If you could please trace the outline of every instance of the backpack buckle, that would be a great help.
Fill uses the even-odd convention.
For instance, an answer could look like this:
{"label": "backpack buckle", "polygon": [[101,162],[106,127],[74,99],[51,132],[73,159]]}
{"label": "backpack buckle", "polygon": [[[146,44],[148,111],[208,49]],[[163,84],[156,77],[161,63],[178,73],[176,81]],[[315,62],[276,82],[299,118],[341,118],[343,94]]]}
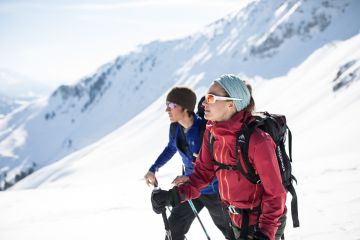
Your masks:
{"label": "backpack buckle", "polygon": [[239,214],[239,213],[236,208],[235,206],[231,205],[230,205],[227,207],[229,212],[232,214],[236,215]]}

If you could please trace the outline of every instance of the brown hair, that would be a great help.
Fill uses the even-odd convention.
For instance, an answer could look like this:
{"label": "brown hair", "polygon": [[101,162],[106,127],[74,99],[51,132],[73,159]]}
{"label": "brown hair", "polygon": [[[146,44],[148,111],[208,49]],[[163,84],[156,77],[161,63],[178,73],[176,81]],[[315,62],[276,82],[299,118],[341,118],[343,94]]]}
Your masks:
{"label": "brown hair", "polygon": [[248,89],[250,93],[250,102],[246,108],[243,110],[247,112],[251,112],[255,111],[255,103],[252,93],[252,88],[250,84],[246,81],[243,81]]}
{"label": "brown hair", "polygon": [[185,109],[189,117],[196,115],[195,114],[194,112],[189,110]]}
{"label": "brown hair", "polygon": [[183,109],[181,110],[185,112],[186,112],[189,117],[190,117],[195,115],[195,112],[187,109],[187,108],[184,107],[180,105],[177,106]]}
{"label": "brown hair", "polygon": [[171,89],[171,90],[168,94],[166,100],[167,101],[175,103],[190,111],[190,112],[194,112],[195,107],[196,103],[196,96],[195,92],[191,89],[187,87],[175,87]]}

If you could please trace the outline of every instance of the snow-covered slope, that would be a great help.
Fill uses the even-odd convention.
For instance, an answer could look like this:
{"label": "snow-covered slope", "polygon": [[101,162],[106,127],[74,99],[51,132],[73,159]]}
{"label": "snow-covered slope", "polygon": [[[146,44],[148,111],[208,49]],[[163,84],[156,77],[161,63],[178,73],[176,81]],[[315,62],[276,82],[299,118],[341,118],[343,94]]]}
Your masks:
{"label": "snow-covered slope", "polygon": [[360,24],[358,13],[360,6],[359,1],[285,1],[255,1],[243,9],[213,23],[198,33],[184,39],[162,42],[155,41],[139,47],[137,51],[121,56],[100,68],[91,76],[86,77],[73,86],[61,86],[49,98],[10,115],[0,122],[0,166],[7,166],[7,181],[12,181],[21,170],[28,171],[30,166],[42,167],[59,159],[98,140],[124,124],[159,98],[163,97],[165,92],[174,85],[188,85],[194,88],[199,94],[203,94],[205,87],[215,78],[224,73],[230,72],[245,75],[249,78],[258,77],[266,79],[283,76],[304,61],[312,52],[329,43],[347,39],[359,32]]}
{"label": "snow-covered slope", "polygon": [[[146,186],[142,177],[166,143],[169,120],[164,112],[163,99],[160,98],[133,119],[99,141],[59,161],[36,172],[14,186],[12,190],[0,193],[0,239],[18,240],[27,237],[38,239],[161,239],[164,235],[162,218],[152,212],[149,198],[151,189]],[[301,228],[291,229],[291,218],[285,233],[287,239],[303,240],[324,239],[357,239],[360,235],[359,219],[360,213],[360,192],[356,186],[360,183],[360,173],[359,150],[357,146],[360,130],[357,126],[357,120],[360,116],[360,63],[360,34],[348,40],[329,44],[317,50],[298,67],[284,76],[267,81],[257,79],[252,81],[258,110],[268,110],[273,112],[286,114],[293,134],[293,162],[294,173],[300,183],[297,187]],[[180,173],[180,161],[178,155],[157,174],[161,186],[165,189],[171,187],[170,183],[174,176]],[[212,239],[223,239],[206,212],[202,211],[200,215]],[[186,238],[190,239],[206,239],[199,224],[195,221]],[[350,75],[353,80],[342,88],[334,88],[339,81],[347,82]],[[347,63],[355,61],[352,65]]]}

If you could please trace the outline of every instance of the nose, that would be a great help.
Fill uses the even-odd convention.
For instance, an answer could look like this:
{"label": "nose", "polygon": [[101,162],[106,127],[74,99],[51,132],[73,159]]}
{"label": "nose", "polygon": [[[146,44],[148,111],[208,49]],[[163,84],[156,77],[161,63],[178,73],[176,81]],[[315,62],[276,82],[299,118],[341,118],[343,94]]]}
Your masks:
{"label": "nose", "polygon": [[166,112],[170,112],[171,111],[170,107],[167,106],[165,110]]}

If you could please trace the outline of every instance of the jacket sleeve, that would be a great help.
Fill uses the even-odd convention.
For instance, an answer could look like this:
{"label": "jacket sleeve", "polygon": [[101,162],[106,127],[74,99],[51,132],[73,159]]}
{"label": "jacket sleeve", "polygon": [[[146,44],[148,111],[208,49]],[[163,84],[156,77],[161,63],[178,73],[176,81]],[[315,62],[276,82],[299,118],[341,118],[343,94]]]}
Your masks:
{"label": "jacket sleeve", "polygon": [[154,163],[150,168],[149,171],[156,173],[154,172],[156,172],[172,158],[177,151],[176,144],[176,136],[171,136],[171,128],[170,126],[169,133],[169,141],[167,145],[162,152],[158,157]]}
{"label": "jacket sleeve", "polygon": [[282,184],[282,181],[277,161],[275,150],[276,146],[271,137],[267,135],[264,139],[254,145],[254,149],[253,156],[255,168],[261,180],[264,191],[262,198],[262,202],[261,207],[262,211],[259,220],[259,226],[262,231],[271,239],[275,239],[275,234],[277,230],[279,223],[279,218],[284,214],[286,199],[286,192]]}
{"label": "jacket sleeve", "polygon": [[214,169],[213,163],[211,162],[209,148],[209,141],[208,137],[209,135],[209,131],[207,128],[203,136],[202,145],[198,156],[195,161],[195,165],[193,173],[189,177],[189,181],[185,184],[181,185],[177,188],[180,199],[182,202],[187,200],[196,198],[200,196],[200,190],[209,185],[211,182],[215,174]]}

